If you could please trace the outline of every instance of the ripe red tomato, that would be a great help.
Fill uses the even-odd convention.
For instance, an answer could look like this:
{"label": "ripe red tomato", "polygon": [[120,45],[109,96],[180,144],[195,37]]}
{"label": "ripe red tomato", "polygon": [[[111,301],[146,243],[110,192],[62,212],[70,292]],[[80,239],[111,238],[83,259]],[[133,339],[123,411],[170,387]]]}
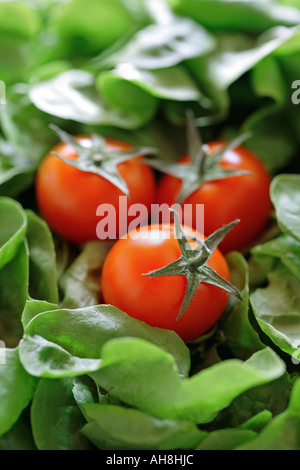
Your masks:
{"label": "ripe red tomato", "polygon": [[[209,181],[205,182],[182,202],[182,204],[192,204],[194,209],[196,204],[204,204],[204,234],[208,236],[219,228],[237,218],[241,222],[233,229],[219,246],[220,250],[224,253],[234,250],[241,250],[247,248],[263,230],[269,219],[272,206],[269,193],[271,178],[261,161],[249,150],[242,146],[240,146],[232,150],[227,150],[223,155],[219,165],[228,170],[246,170],[251,174],[229,177],[221,180]],[[181,190],[182,182],[179,178],[166,174],[164,174],[158,186],[158,204],[167,203],[170,207],[175,203]],[[226,144],[222,141],[216,141],[208,144],[210,154],[214,153]],[[196,228],[195,219],[195,211],[193,211],[193,219],[189,224]],[[181,159],[181,163],[189,163],[189,157],[185,156]]]}
{"label": "ripe red tomato", "polygon": [[[178,241],[175,236],[174,224],[143,226],[139,231],[134,230],[117,241],[109,252],[102,269],[101,282],[102,293],[105,303],[114,305],[129,315],[154,327],[173,330],[179,334],[184,341],[193,340],[208,331],[217,321],[225,309],[229,294],[220,288],[206,283],[200,283],[191,303],[181,317],[177,320],[181,305],[186,292],[187,282],[186,277],[182,275],[159,277],[150,277],[142,275],[161,268],[182,256]],[[209,260],[207,264],[228,282],[230,277],[228,266],[224,257],[217,248]],[[188,239],[191,229],[182,227]],[[202,239],[203,235],[197,234]],[[191,246],[196,242],[190,242]]]}
{"label": "ripe red tomato", "polygon": [[[97,239],[96,228],[100,219],[96,215],[97,207],[101,204],[111,204],[116,210],[116,231],[118,235],[119,207],[119,196],[125,196],[120,189],[100,175],[80,170],[62,161],[56,156],[49,152],[41,164],[37,174],[36,183],[36,193],[38,205],[42,215],[54,232],[71,242],[79,244],[91,240]],[[141,161],[141,156],[118,164],[118,170],[129,189],[128,208],[132,205],[138,203],[145,205],[149,211],[156,194],[156,184],[153,170],[147,165]],[[75,160],[79,157],[73,147],[69,144],[60,141],[52,150],[65,159]],[[130,145],[120,141],[107,139],[108,150],[125,150],[130,149]],[[81,144],[89,145],[92,137],[86,136],[77,136],[76,140]],[[133,217],[128,217],[129,224]]]}

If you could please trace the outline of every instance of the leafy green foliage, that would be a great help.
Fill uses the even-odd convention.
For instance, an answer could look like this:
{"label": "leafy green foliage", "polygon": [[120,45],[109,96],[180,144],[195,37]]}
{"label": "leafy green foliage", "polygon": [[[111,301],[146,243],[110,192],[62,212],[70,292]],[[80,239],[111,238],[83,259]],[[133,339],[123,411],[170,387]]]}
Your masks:
{"label": "leafy green foliage", "polygon": [[207,54],[214,48],[214,37],[203,28],[192,20],[187,19],[174,16],[169,13],[168,19],[164,21],[156,20],[158,24],[152,24],[138,31],[126,45],[108,58],[100,56],[93,61],[94,66],[101,68],[109,62],[109,66],[125,63],[129,63],[138,68],[144,70],[153,70],[169,68],[177,65],[185,60]]}
{"label": "leafy green foliage", "polygon": [[274,1],[271,9],[269,0],[263,0],[260,2],[254,2],[250,0],[243,1],[217,0],[168,0],[174,8],[176,12],[192,17],[210,29],[218,29],[261,32],[275,25],[297,25],[300,21],[299,11],[294,8],[284,8]]}
{"label": "leafy green foliage", "polygon": [[251,302],[258,322],[263,331],[270,337],[275,344],[279,346],[281,350],[288,353],[296,358],[300,358],[300,329],[299,322],[300,318],[299,309],[299,289],[300,285],[299,280],[295,277],[284,267],[279,265],[277,269],[273,271],[269,274],[269,283],[267,287],[263,289],[258,289],[251,295]]}
{"label": "leafy green foliage", "polygon": [[[200,372],[189,379],[180,379],[178,373],[174,367],[174,359],[160,349],[140,339],[124,339],[112,341],[104,346],[102,354],[103,361],[100,370],[92,375],[98,383],[106,390],[126,402],[158,417],[189,420],[196,423],[203,423],[211,421],[219,411],[229,405],[234,398],[247,389],[275,379],[284,372],[284,366],[277,356],[268,348],[254,354],[248,361],[242,362],[235,360],[224,361]],[[136,381],[134,391],[132,387],[133,375]],[[126,349],[126,360],[122,359]],[[151,370],[154,376],[150,376],[148,370]],[[213,386],[218,382],[218,387]]]}
{"label": "leafy green foliage", "polygon": [[22,311],[28,298],[29,265],[28,254],[24,240],[19,247],[17,252],[13,259],[0,270],[0,286],[1,308],[1,313],[0,330],[1,338],[5,343],[7,347],[15,347],[22,337],[23,331],[21,320]]}
{"label": "leafy green foliage", "polygon": [[109,46],[113,43],[126,32],[128,28],[132,27],[133,16],[124,3],[120,0],[113,0],[109,3],[102,0],[91,0],[88,4],[83,0],[73,0],[72,2],[64,4],[57,4],[52,12],[51,19],[51,25],[62,39],[72,41],[73,36],[78,36],[85,40],[90,45],[101,49]]}
{"label": "leafy green foliage", "polygon": [[32,298],[37,299],[44,300],[50,303],[58,303],[59,297],[58,292],[55,249],[53,239],[50,231],[46,223],[41,219],[32,211],[26,211],[27,221],[28,221],[27,236],[29,255],[29,269],[30,273],[29,286],[29,293]]}
{"label": "leafy green foliage", "polygon": [[59,283],[62,293],[62,306],[65,308],[81,308],[93,306],[101,303],[100,275],[102,266],[111,246],[111,242],[97,241],[92,241],[85,244],[82,250],[69,267],[64,271]]}
{"label": "leafy green foliage", "polygon": [[[0,450],[57,450],[157,450],[181,449],[214,450],[299,450],[300,268],[300,197],[299,165],[300,123],[298,107],[291,99],[293,82],[300,77],[300,13],[298,0],[231,1],[227,0],[130,0],[71,0],[67,2],[30,0],[0,2],[0,80],[5,82],[5,102],[0,108]],[[232,139],[246,131],[252,132],[245,145],[255,152],[272,174],[271,196],[274,207],[274,227],[247,253],[230,253],[227,257],[232,283],[242,295],[239,303],[232,295],[224,313],[214,330],[187,345],[173,332],[151,327],[102,302],[100,273],[111,244],[93,242],[76,248],[55,237],[36,211],[33,189],[35,174],[41,161],[58,140],[48,125],[53,124],[72,135],[90,133],[122,139],[136,146],[158,148],[155,162],[172,164],[187,151],[185,131],[187,109],[192,110],[204,141],[221,138]]]}
{"label": "leafy green foliage", "polygon": [[196,425],[187,421],[180,421],[165,419],[159,419],[132,408],[126,408],[114,405],[94,404],[87,404],[82,407],[85,416],[88,422],[82,429],[82,433],[86,436],[99,448],[103,450],[155,450],[184,449],[194,448],[206,434],[198,429]]}
{"label": "leafy green foliage", "polygon": [[[74,378],[52,379],[43,379],[39,382],[34,394],[31,410],[31,419],[34,439],[39,450],[87,450],[93,448],[91,441],[87,440],[81,432],[81,428],[85,424],[85,420],[75,398],[76,391],[73,390],[76,388],[78,379]],[[83,394],[83,388],[87,389],[89,398],[93,399],[93,390],[88,381],[82,380],[81,385]],[[56,432],[49,435],[48,428],[56,428]]]}
{"label": "leafy green foliage", "polygon": [[0,266],[2,267],[10,261],[12,260],[24,238],[26,231],[27,221],[25,213],[20,205],[16,202],[8,198],[1,198],[0,203],[0,216],[2,224],[1,228],[0,247]]}
{"label": "leafy green foliage", "polygon": [[271,187],[271,195],[274,205],[278,224],[283,233],[278,237],[260,246],[255,247],[253,251],[256,256],[266,256],[275,259],[274,266],[267,275],[268,283],[267,287],[255,289],[250,298],[254,313],[261,328],[280,349],[297,360],[300,356],[299,310],[299,260],[298,255],[300,247],[299,239],[300,217],[299,180],[298,175],[280,174],[273,179]]}
{"label": "leafy green foliage", "polygon": [[238,288],[242,296],[242,302],[238,302],[234,299],[230,299],[226,313],[221,320],[220,325],[220,329],[222,336],[222,343],[229,347],[235,357],[245,359],[255,352],[263,348],[264,346],[260,339],[258,334],[252,326],[249,316],[249,278],[248,265],[244,257],[239,252],[232,252],[227,256],[227,260],[230,270],[232,283]]}
{"label": "leafy green foliage", "polygon": [[[8,347],[15,347],[22,335],[21,314],[28,296],[29,268],[28,254],[25,242],[25,238],[27,226],[27,220],[25,212],[19,203],[8,198],[0,198],[0,216],[1,220],[0,237],[1,242],[0,253],[0,284],[1,312],[0,327],[1,337],[5,342]],[[10,294],[14,291],[14,295]]]}
{"label": "leafy green foliage", "polygon": [[242,450],[295,450],[299,449],[299,414],[300,394],[299,379],[294,384],[289,405],[287,409],[271,421],[256,438],[249,442],[237,447],[237,449]]}
{"label": "leafy green foliage", "polygon": [[300,217],[299,213],[300,201],[300,191],[299,182],[300,180],[298,175],[284,175],[282,174],[273,179],[271,190],[271,196],[275,206],[278,223],[283,232],[287,233],[293,237],[300,241]]}
{"label": "leafy green foliage", "polygon": [[[184,376],[188,374],[190,363],[188,349],[181,339],[173,332],[151,327],[144,323],[130,317],[115,307],[106,305],[97,305],[92,307],[80,308],[71,310],[67,309],[59,309],[48,311],[43,311],[30,321],[25,329],[25,335],[20,345],[22,361],[26,369],[34,374],[44,376],[49,369],[54,371],[48,373],[55,376],[56,372],[60,375],[67,369],[68,375],[72,374],[72,367],[68,361],[75,364],[74,373],[78,374],[77,363],[81,368],[86,363],[94,369],[99,367],[102,348],[106,342],[112,339],[126,336],[142,338],[159,346],[174,356],[180,373]],[[60,365],[57,360],[58,355],[66,360]],[[53,351],[53,358],[48,352]]]}
{"label": "leafy green foliage", "polygon": [[[20,362],[17,348],[13,349],[7,349],[5,355],[5,364],[1,363],[1,370],[0,381],[1,385],[0,389],[1,399],[1,406],[0,417],[1,415],[0,435],[4,434],[15,424],[22,412],[27,406],[32,398],[36,386],[37,380],[27,373]],[[7,390],[11,390],[11,393],[7,393]]]}
{"label": "leafy green foliage", "polygon": [[28,417],[28,411],[27,408],[18,420],[10,429],[7,433],[0,437],[0,450],[9,450],[13,451],[18,450],[37,450],[33,439],[30,421]]}

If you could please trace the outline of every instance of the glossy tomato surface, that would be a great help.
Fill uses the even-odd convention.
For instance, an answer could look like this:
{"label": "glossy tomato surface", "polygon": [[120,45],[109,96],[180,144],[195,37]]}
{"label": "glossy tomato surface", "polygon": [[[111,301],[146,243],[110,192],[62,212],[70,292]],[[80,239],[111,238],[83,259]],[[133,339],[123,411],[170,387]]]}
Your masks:
{"label": "glossy tomato surface", "polygon": [[[99,223],[100,218],[96,215],[97,207],[102,204],[110,204],[116,209],[116,234],[118,239],[119,227],[119,196],[126,197],[122,191],[103,177],[93,173],[82,171],[62,161],[56,156],[49,152],[41,164],[37,174],[36,183],[36,193],[38,205],[42,215],[54,232],[71,242],[78,244],[99,238],[96,232],[96,228]],[[145,205],[148,212],[155,197],[156,188],[155,177],[152,169],[141,161],[140,156],[117,165],[118,170],[126,183],[129,190],[129,196],[127,200],[127,208],[137,203]],[[71,145],[64,143],[59,143],[52,150],[65,159],[76,160],[78,156]],[[108,149],[117,150],[126,150],[131,147],[123,142],[107,139]],[[78,136],[77,139],[79,143],[89,146],[91,141],[90,136]],[[127,218],[127,214],[122,214],[123,217]],[[129,224],[132,218],[128,218]]]}
{"label": "glossy tomato surface", "polygon": [[[226,306],[228,298],[228,293],[218,287],[207,284],[201,283],[190,305],[183,315],[177,320],[178,313],[186,291],[187,282],[185,276],[181,275],[160,277],[156,278],[142,275],[160,268],[179,258],[181,254],[178,242],[174,234],[174,225],[155,225],[142,227],[139,232],[133,231],[116,242],[110,251],[105,261],[102,272],[101,281],[102,293],[105,303],[114,305],[129,315],[155,327],[173,330],[179,334],[184,341],[190,341],[205,333],[215,324],[222,314]],[[208,263],[219,275],[229,281],[230,276],[228,266],[224,257],[217,248],[211,257]],[[190,229],[184,228],[186,236],[191,233]]]}
{"label": "glossy tomato surface", "polygon": [[[204,232],[207,237],[221,227],[239,218],[240,223],[229,233],[219,247],[221,251],[225,253],[234,250],[243,250],[257,238],[268,223],[272,206],[269,193],[271,178],[261,161],[250,151],[244,147],[240,146],[235,149],[226,151],[221,160],[220,165],[229,170],[245,170],[250,174],[239,176],[232,176],[225,179],[205,182],[200,187],[184,200],[182,204],[190,204],[194,207],[198,204],[204,204]],[[161,179],[158,188],[158,204],[166,203],[171,206],[176,202],[182,185],[181,180],[173,176],[164,174]],[[207,144],[211,153],[214,153],[225,145],[221,140]],[[195,212],[193,209],[193,221],[188,223],[196,228]],[[181,159],[181,163],[188,163],[189,159],[186,155]]]}

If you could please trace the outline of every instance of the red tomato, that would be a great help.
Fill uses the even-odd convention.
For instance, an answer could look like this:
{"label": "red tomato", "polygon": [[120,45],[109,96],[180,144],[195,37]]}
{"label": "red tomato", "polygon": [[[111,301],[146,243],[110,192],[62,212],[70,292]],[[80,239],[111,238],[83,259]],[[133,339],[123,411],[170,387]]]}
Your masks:
{"label": "red tomato", "polygon": [[[239,219],[240,223],[230,232],[219,246],[220,250],[224,253],[234,250],[242,250],[252,243],[265,227],[270,217],[271,205],[269,190],[271,179],[267,171],[259,159],[249,150],[241,146],[231,150],[226,151],[221,160],[220,165],[229,170],[243,170],[250,171],[249,175],[234,176],[219,180],[205,182],[189,196],[181,204],[192,204],[194,209],[196,204],[204,204],[204,232],[207,237],[216,230],[234,220]],[[182,183],[178,178],[166,174],[162,176],[158,189],[158,204],[166,203],[170,206],[175,203],[179,195]],[[208,143],[210,153],[214,153],[226,143],[221,141]],[[189,224],[196,228],[195,219],[195,214],[193,210],[193,220]],[[189,157],[185,156],[181,159],[182,163],[188,163]]]}
{"label": "red tomato", "polygon": [[[62,161],[50,152],[42,162],[38,171],[36,181],[36,193],[38,205],[43,216],[53,230],[64,238],[77,244],[92,240],[97,239],[96,228],[100,219],[96,215],[96,210],[99,205],[104,203],[113,205],[116,210],[116,226],[118,234],[119,206],[119,196],[125,196],[121,190],[103,177],[93,173],[79,170]],[[128,208],[132,205],[138,203],[145,205],[149,211],[156,194],[156,186],[154,172],[149,166],[140,161],[140,157],[118,164],[118,170],[129,188]],[[76,160],[78,156],[72,146],[61,142],[52,149],[64,159]],[[129,145],[123,142],[107,139],[108,148],[115,150],[130,149]],[[88,144],[92,139],[88,136],[75,137],[81,145],[84,141]],[[133,219],[128,217],[128,224]]]}
{"label": "red tomato", "polygon": [[[110,251],[105,261],[102,272],[101,281],[102,293],[105,303],[114,305],[129,315],[154,327],[173,330],[179,334],[184,341],[193,340],[208,331],[217,321],[225,309],[228,298],[228,293],[218,287],[201,282],[188,308],[178,320],[177,319],[186,290],[187,282],[186,277],[182,275],[159,277],[148,277],[143,275],[160,268],[178,259],[181,255],[179,244],[174,234],[174,225],[160,225],[144,226],[138,231],[133,231],[116,242]],[[228,281],[230,276],[228,266],[224,257],[217,248],[207,263],[221,276]],[[191,229],[183,228],[187,237]],[[203,235],[197,234],[202,239]]]}

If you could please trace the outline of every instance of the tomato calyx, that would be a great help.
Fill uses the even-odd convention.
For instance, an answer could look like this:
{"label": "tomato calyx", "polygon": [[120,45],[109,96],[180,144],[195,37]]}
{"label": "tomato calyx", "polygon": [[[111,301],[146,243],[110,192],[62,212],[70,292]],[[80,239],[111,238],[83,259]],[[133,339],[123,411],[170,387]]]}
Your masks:
{"label": "tomato calyx", "polygon": [[178,216],[174,210],[170,209],[174,216],[175,234],[179,244],[181,255],[178,259],[159,269],[150,272],[142,275],[150,277],[158,277],[184,275],[187,280],[187,286],[185,295],[178,315],[177,320],[182,316],[189,306],[199,286],[202,282],[216,286],[235,296],[238,300],[243,301],[242,297],[238,289],[231,283],[226,280],[211,268],[208,264],[210,258],[218,246],[240,220],[236,220],[219,229],[204,240],[202,240],[194,234],[188,237],[197,243],[196,247],[192,248],[185,235]]}
{"label": "tomato calyx", "polygon": [[189,161],[188,163],[172,163],[156,160],[158,159],[147,160],[148,163],[156,169],[162,172],[178,178],[182,180],[182,186],[177,199],[177,203],[181,203],[204,183],[208,181],[220,180],[235,176],[249,175],[249,171],[241,170],[232,170],[224,168],[220,164],[222,158],[226,151],[237,147],[250,137],[250,133],[245,133],[228,142],[222,149],[211,154],[208,146],[202,142],[201,136],[194,123],[194,119],[192,113],[187,113],[187,138]]}
{"label": "tomato calyx", "polygon": [[57,134],[61,141],[72,146],[79,157],[75,160],[64,158],[55,151],[49,152],[64,162],[69,165],[83,171],[97,174],[109,181],[118,188],[127,196],[129,196],[129,190],[125,181],[118,170],[118,165],[134,158],[155,153],[155,149],[144,147],[134,147],[126,149],[111,149],[107,144],[105,139],[101,136],[97,134],[91,134],[89,146],[82,144],[72,136],[55,125],[50,125],[50,128]]}

